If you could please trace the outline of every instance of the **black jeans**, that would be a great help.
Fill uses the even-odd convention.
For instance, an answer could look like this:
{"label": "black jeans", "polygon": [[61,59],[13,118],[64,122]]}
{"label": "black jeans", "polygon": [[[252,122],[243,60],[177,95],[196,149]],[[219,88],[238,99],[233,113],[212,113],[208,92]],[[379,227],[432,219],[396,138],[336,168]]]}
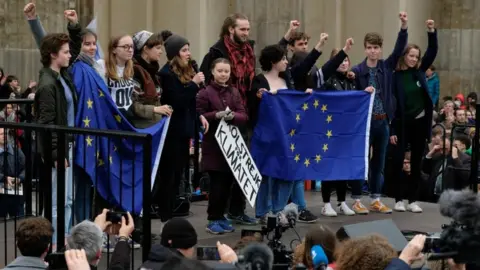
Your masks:
{"label": "black jeans", "polygon": [[189,138],[177,138],[167,135],[162,153],[157,175],[156,176],[153,203],[158,204],[158,213],[162,222],[165,222],[171,219],[173,215],[173,210],[181,181],[183,177],[183,170],[187,164],[189,156]]}
{"label": "black jeans", "polygon": [[210,181],[210,187],[208,207],[207,211],[208,215],[208,220],[212,221],[224,219],[225,210],[228,204],[230,198],[229,213],[234,216],[240,216],[244,214],[244,206],[246,200],[240,187],[231,172],[209,171]]}
{"label": "black jeans", "polygon": [[[425,130],[426,125],[430,125],[424,117],[417,119],[405,120],[403,132],[398,132],[397,139],[397,145],[394,147],[393,174],[395,186],[395,198],[396,202],[402,201],[404,199],[408,199],[409,203],[417,201],[418,199],[421,180],[421,166],[423,155],[424,157],[427,141],[426,136],[421,132]],[[408,145],[410,146],[411,158],[410,157],[411,171],[410,177],[405,177],[405,173],[402,173],[405,155]]]}
{"label": "black jeans", "polygon": [[322,181],[322,187],[321,189],[323,201],[325,203],[329,203],[330,201],[331,193],[334,188],[336,189],[337,197],[337,201],[340,202],[344,202],[346,198],[347,186],[347,185],[346,181]]}

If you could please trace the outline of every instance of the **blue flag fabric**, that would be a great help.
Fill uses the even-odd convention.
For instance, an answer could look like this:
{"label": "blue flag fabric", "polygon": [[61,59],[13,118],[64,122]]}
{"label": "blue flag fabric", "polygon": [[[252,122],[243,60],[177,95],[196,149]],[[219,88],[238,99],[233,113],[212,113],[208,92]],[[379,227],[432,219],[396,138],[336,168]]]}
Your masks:
{"label": "blue flag fabric", "polygon": [[154,181],[170,118],[164,118],[158,123],[146,129],[136,129],[124,118],[112,99],[105,83],[95,70],[84,62],[78,61],[72,67],[71,73],[77,90],[78,102],[76,117],[76,127],[96,129],[119,130],[152,134],[152,166],[151,179],[143,179],[143,145],[139,139],[113,138],[78,135],[75,139],[75,163],[86,171],[100,195],[109,202],[125,211],[129,211],[137,214],[141,212],[143,200],[143,181]]}
{"label": "blue flag fabric", "polygon": [[263,94],[259,110],[258,120],[251,143],[251,153],[262,175],[288,180],[304,180],[311,179],[334,180],[351,180],[366,179],[368,175],[369,135],[371,111],[373,103],[373,95],[362,91],[335,91],[315,92],[311,95],[296,91],[284,90],[275,95],[267,93]]}

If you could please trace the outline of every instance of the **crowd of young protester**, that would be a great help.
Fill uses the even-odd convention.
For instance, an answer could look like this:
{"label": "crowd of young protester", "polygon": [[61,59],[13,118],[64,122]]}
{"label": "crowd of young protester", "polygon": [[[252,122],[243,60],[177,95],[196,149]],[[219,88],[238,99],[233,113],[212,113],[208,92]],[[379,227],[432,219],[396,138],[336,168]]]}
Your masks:
{"label": "crowd of young protester", "polygon": [[[255,57],[254,42],[249,39],[250,21],[243,14],[233,14],[226,18],[220,32],[219,40],[210,48],[197,71],[191,55],[189,39],[167,30],[157,33],[142,30],[132,35],[111,37],[104,59],[97,59],[97,35],[92,30],[82,29],[75,10],[66,10],[64,15],[68,22],[68,34],[46,34],[36,12],[36,3],[25,5],[24,12],[40,51],[43,68],[37,83],[32,80],[23,92],[17,78],[0,70],[0,98],[34,98],[34,113],[36,123],[74,126],[77,94],[84,90],[70,68],[80,63],[87,64],[104,83],[119,111],[134,127],[147,128],[166,116],[171,118],[154,187],[153,200],[165,230],[173,215],[175,200],[189,155],[190,142],[195,136],[195,126],[203,127],[201,169],[208,174],[210,182],[207,232],[214,234],[230,233],[235,230],[234,224],[253,225],[266,222],[268,216],[276,215],[282,223],[287,223],[283,210],[290,200],[299,207],[299,222],[314,223],[319,219],[306,208],[304,180],[290,181],[264,176],[258,193],[254,218],[245,214],[245,198],[222,154],[213,134],[221,119],[239,127],[245,140],[249,141],[255,126],[262,97],[265,93],[274,95],[283,89],[294,89],[310,94],[316,91],[337,90],[362,90],[374,95],[370,139],[372,150],[368,188],[370,203],[366,205],[361,201],[366,181],[324,181],[322,188],[324,206],[320,214],[327,216],[366,214],[370,212],[389,213],[393,211],[422,213],[418,201],[434,201],[444,188],[460,189],[468,185],[469,171],[453,168],[469,168],[473,129],[467,125],[475,123],[476,93],[470,93],[466,100],[462,94],[439,101],[439,81],[433,65],[438,49],[437,34],[433,20],[427,20],[428,46],[424,55],[418,45],[408,43],[408,16],[403,12],[399,14],[401,26],[394,50],[386,59],[382,59],[383,38],[377,33],[367,33],[363,41],[366,59],[357,65],[351,63],[348,54],[354,45],[352,37],[347,39],[343,48],[334,49],[325,64],[319,69],[316,65],[329,36],[323,32],[312,50],[308,50],[310,36],[300,31],[300,21],[291,21],[289,29],[277,44],[267,46]],[[92,216],[92,181],[70,166],[74,145],[66,143],[66,179],[65,228],[66,238],[73,237],[72,218],[79,222]],[[4,136],[9,146],[0,147],[8,157],[8,167],[22,168],[22,153],[8,150],[11,145],[21,146],[22,133],[12,134],[8,131]],[[0,120],[14,122],[24,121],[25,114],[21,106],[7,103],[0,113]],[[391,208],[381,201],[383,179],[390,181],[395,188],[395,205]],[[46,164],[52,168],[53,237],[56,244],[56,164]],[[12,187],[22,181],[22,173],[11,172],[4,177],[7,186]],[[3,216],[23,215],[23,201],[19,199],[7,214],[2,210]],[[103,250],[113,251],[112,242],[107,240],[107,233],[100,233]],[[128,236],[115,238],[113,245],[124,240],[138,248]],[[330,199],[333,189],[337,192],[337,207],[332,206]],[[158,62],[164,50],[168,61],[162,68]],[[352,206],[346,203],[347,188],[351,188]],[[51,144],[55,161],[58,146],[55,139]],[[259,75],[254,72],[257,58],[262,71]],[[337,269],[349,269],[350,259]],[[379,238],[369,238],[372,243],[383,243]],[[391,161],[387,166],[391,170],[383,171],[389,156]],[[78,176],[73,194],[73,175]],[[102,202],[108,208],[118,207]],[[303,253],[299,258],[308,259]]]}

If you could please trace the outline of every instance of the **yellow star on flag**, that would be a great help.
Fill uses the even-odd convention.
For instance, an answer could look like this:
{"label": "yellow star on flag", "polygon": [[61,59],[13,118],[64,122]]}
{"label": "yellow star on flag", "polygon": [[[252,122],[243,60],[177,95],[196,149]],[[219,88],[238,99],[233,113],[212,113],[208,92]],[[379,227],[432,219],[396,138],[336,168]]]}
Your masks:
{"label": "yellow star on flag", "polygon": [[89,136],[88,135],[86,139],[85,139],[87,143],[87,146],[92,146],[92,143],[93,139]]}
{"label": "yellow star on flag", "polygon": [[102,159],[98,159],[98,166],[103,166],[105,164],[103,160]]}
{"label": "yellow star on flag", "polygon": [[116,146],[114,144],[114,148],[113,149],[115,153],[117,150],[118,150]]}
{"label": "yellow star on flag", "polygon": [[328,115],[327,117],[327,121],[326,119],[327,123],[329,123],[333,121],[332,119],[332,115]]}
{"label": "yellow star on flag", "polygon": [[120,123],[121,123],[122,118],[121,117],[121,116],[117,114],[117,115],[114,116],[117,122]]}
{"label": "yellow star on flag", "polygon": [[328,135],[326,136],[330,139],[331,136],[332,138],[332,130],[328,130],[326,135]]}
{"label": "yellow star on flag", "polygon": [[328,149],[328,144],[324,144],[323,146],[323,150],[325,153]]}
{"label": "yellow star on flag", "polygon": [[295,144],[291,144],[290,148],[293,153],[295,149]]}
{"label": "yellow star on flag", "polygon": [[298,162],[300,159],[300,154],[299,154],[295,155],[294,161],[295,160],[298,164]]}
{"label": "yellow star on flag", "polygon": [[103,93],[99,88],[98,92],[99,90],[99,97],[104,97],[104,94]]}
{"label": "yellow star on flag", "polygon": [[92,109],[93,107],[93,101],[89,98],[87,101],[87,105],[88,109]]}
{"label": "yellow star on flag", "polygon": [[309,103],[304,103],[302,109],[305,111],[309,109],[308,104]]}
{"label": "yellow star on flag", "polygon": [[315,161],[318,163],[321,161],[321,155],[316,155]]}
{"label": "yellow star on flag", "polygon": [[326,104],[322,105],[322,108],[321,109],[324,114],[326,110],[327,112],[327,105]]}
{"label": "yellow star on flag", "polygon": [[109,159],[110,164],[114,163],[113,162],[113,158],[110,154]]}
{"label": "yellow star on flag", "polygon": [[89,117],[87,115],[84,120],[83,118],[84,126],[85,127],[90,127],[89,124],[91,120],[87,118]]}
{"label": "yellow star on flag", "polygon": [[289,134],[292,138],[295,134],[296,130],[294,129],[292,129]]}
{"label": "yellow star on flag", "polygon": [[300,119],[300,114],[296,114],[296,118],[297,124],[299,122],[301,118]]}
{"label": "yellow star on flag", "polygon": [[319,101],[317,100],[315,100],[313,104],[313,105],[315,108],[316,110],[319,105]]}
{"label": "yellow star on flag", "polygon": [[306,157],[304,164],[307,168],[310,164],[310,160],[307,158]]}

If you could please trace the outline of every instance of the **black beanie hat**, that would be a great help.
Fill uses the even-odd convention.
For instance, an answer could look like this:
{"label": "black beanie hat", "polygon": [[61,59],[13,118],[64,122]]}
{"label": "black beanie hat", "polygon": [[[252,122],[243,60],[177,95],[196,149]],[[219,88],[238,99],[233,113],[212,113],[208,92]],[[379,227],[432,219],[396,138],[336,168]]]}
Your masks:
{"label": "black beanie hat", "polygon": [[167,57],[168,60],[172,60],[176,55],[178,55],[183,46],[190,44],[188,40],[185,38],[181,36],[175,34],[167,33],[169,32],[165,31],[161,33],[164,40],[164,45]]}
{"label": "black beanie hat", "polygon": [[[181,218],[173,218],[165,224],[162,230],[161,239],[161,245],[166,247],[173,248],[186,249],[194,247],[197,243],[197,234],[195,230],[189,221],[185,219]],[[171,241],[171,243],[168,242]]]}

